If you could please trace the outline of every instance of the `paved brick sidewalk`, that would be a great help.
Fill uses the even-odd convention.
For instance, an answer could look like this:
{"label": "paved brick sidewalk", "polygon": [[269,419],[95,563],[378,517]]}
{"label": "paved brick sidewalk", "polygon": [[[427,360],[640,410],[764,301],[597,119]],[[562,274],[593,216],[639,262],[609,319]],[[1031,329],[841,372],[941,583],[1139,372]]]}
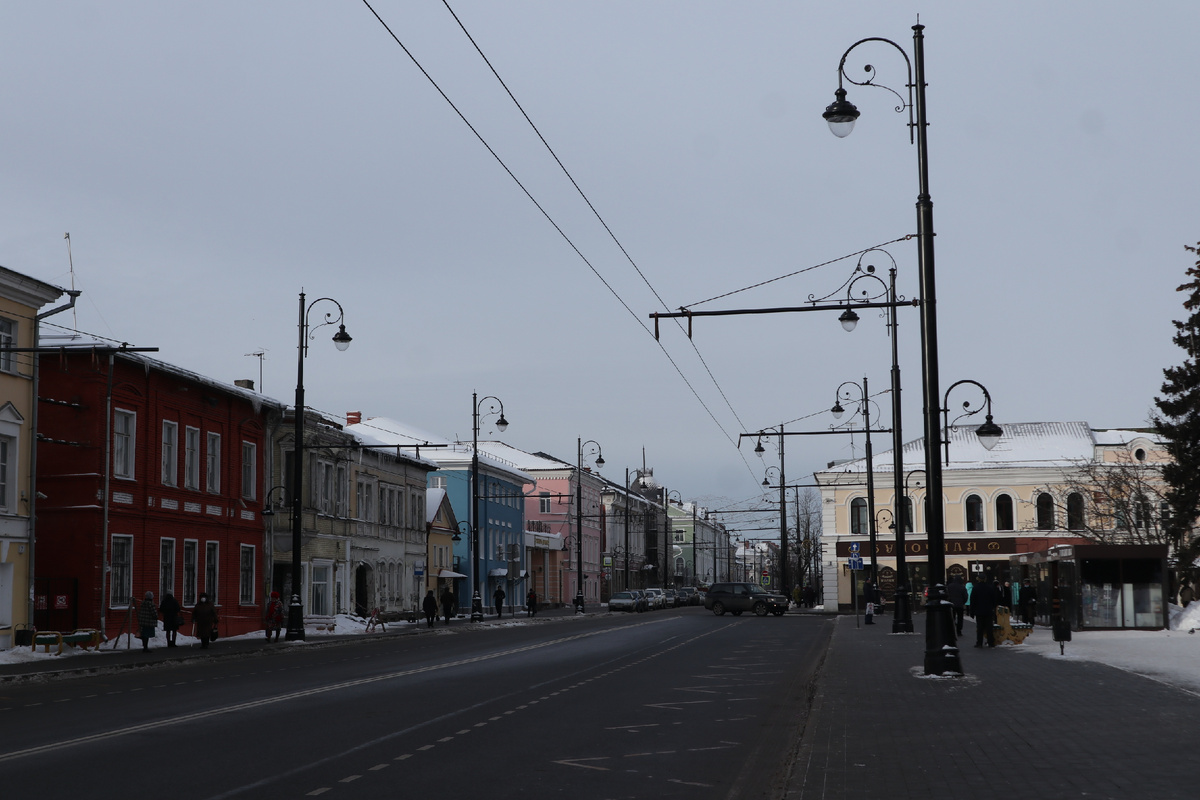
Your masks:
{"label": "paved brick sidewalk", "polygon": [[[812,708],[792,766],[785,797],[791,799],[976,797],[1149,799],[1194,798],[1200,779],[1193,742],[1200,731],[1200,696],[1097,663],[1043,657],[1010,645],[976,650],[972,623],[968,620],[961,652],[965,678],[924,677],[924,618],[918,617],[916,634],[892,634],[889,617],[872,626],[856,628],[854,617],[839,617],[815,690]],[[1037,628],[1032,636],[1050,638],[1049,629]]]}

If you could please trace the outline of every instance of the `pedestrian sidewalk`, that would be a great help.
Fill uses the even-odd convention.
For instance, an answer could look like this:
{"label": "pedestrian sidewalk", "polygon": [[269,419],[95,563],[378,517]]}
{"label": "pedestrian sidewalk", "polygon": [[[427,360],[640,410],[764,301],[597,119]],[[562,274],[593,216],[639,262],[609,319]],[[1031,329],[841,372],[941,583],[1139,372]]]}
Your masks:
{"label": "pedestrian sidewalk", "polygon": [[[788,800],[881,797],[904,798],[1017,796],[1023,798],[1192,798],[1196,779],[1190,734],[1200,718],[1200,694],[1098,662],[1071,659],[1071,642],[1064,658],[1058,648],[1007,645],[974,649],[974,626],[968,619],[960,645],[963,677],[924,676],[924,617],[917,617],[918,634],[891,634],[891,617],[876,617],[876,625],[857,627],[853,615],[831,618],[835,630],[812,691],[812,703],[781,796]],[[1044,644],[1052,638],[1048,628],[1037,627],[1026,642]]]}
{"label": "pedestrian sidewalk", "polygon": [[[385,628],[369,633],[365,631],[365,620],[342,615],[333,633],[312,627],[306,628],[306,639],[301,642],[289,641],[267,642],[263,631],[219,639],[204,650],[197,639],[179,635],[179,647],[167,648],[161,627],[149,651],[143,651],[140,639],[124,635],[104,643],[99,650],[86,650],[64,647],[62,655],[47,654],[40,645],[34,653],[28,646],[0,653],[0,683],[18,680],[42,680],[89,675],[113,670],[137,668],[165,663],[220,657],[265,655],[298,647],[324,647],[364,641],[380,637],[435,634],[448,630],[444,619],[439,617],[434,628],[428,628],[423,617],[417,622],[399,621],[387,622]],[[539,610],[535,617],[529,618],[521,609],[513,616],[506,612],[501,618],[489,612],[480,623],[471,623],[469,616],[453,617],[449,625],[449,630],[534,623],[541,619],[568,618],[576,616],[570,606],[562,608]],[[588,609],[587,615],[606,612],[606,608],[597,606]]]}

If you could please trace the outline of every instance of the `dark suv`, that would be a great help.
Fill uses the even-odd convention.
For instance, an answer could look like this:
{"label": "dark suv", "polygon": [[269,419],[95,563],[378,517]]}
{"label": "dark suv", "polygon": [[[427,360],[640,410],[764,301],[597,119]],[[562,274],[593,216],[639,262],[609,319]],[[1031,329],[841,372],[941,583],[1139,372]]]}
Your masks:
{"label": "dark suv", "polygon": [[759,616],[764,616],[769,612],[781,617],[788,608],[789,602],[785,596],[768,592],[756,584],[749,582],[735,582],[731,583],[715,583],[709,588],[704,600],[704,607],[712,611],[717,615],[723,615],[727,610],[736,616],[745,611],[752,611]]}

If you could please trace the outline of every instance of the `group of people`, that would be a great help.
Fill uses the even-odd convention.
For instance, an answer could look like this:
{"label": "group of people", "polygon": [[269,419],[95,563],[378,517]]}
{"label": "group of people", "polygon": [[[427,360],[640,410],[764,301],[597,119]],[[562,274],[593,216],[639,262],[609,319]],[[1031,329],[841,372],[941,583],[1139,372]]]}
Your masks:
{"label": "group of people", "polygon": [[988,647],[994,646],[994,627],[997,608],[1006,607],[1018,614],[1023,622],[1033,625],[1036,614],[1037,598],[1036,589],[1028,578],[1018,584],[984,577],[964,583],[960,576],[952,576],[946,588],[947,600],[952,604],[954,621],[957,635],[961,638],[963,631],[964,616],[968,615],[974,618],[976,623],[976,647],[983,647],[985,640]]}
{"label": "group of people", "polygon": [[[153,591],[147,591],[142,602],[137,609],[137,621],[139,636],[143,644],[143,651],[149,651],[149,641],[156,636],[159,616],[161,615],[168,648],[176,648],[178,631],[185,623],[182,607],[170,591],[165,593],[161,603],[156,606]],[[201,593],[191,612],[196,635],[200,640],[202,648],[207,648],[210,641],[216,638],[219,620],[216,608],[206,594]]]}
{"label": "group of people", "polygon": [[[435,597],[433,590],[428,590],[422,604],[422,608],[428,627],[433,627],[440,612],[445,618],[445,624],[449,624],[451,617],[457,613],[457,603],[453,592],[448,588],[444,588],[441,593],[440,598]],[[498,586],[493,594],[493,605],[495,612],[498,617],[502,616],[503,604],[507,596],[502,587]],[[527,616],[536,616],[538,598],[536,592],[531,589],[526,596],[526,607]]]}
{"label": "group of people", "polygon": [[802,589],[799,585],[793,588],[793,600],[799,608],[814,608],[816,604],[817,595],[816,591],[811,584],[807,584]]}

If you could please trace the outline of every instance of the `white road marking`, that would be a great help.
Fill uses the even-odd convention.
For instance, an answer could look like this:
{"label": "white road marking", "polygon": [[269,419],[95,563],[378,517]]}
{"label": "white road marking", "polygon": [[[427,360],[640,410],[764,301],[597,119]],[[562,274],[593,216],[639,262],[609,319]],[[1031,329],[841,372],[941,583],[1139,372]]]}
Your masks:
{"label": "white road marking", "polygon": [[609,760],[608,757],[593,757],[591,758],[580,758],[559,760],[552,762],[568,766],[572,766],[600,771],[612,771],[607,767],[603,767],[582,763],[586,761],[600,761]]}

